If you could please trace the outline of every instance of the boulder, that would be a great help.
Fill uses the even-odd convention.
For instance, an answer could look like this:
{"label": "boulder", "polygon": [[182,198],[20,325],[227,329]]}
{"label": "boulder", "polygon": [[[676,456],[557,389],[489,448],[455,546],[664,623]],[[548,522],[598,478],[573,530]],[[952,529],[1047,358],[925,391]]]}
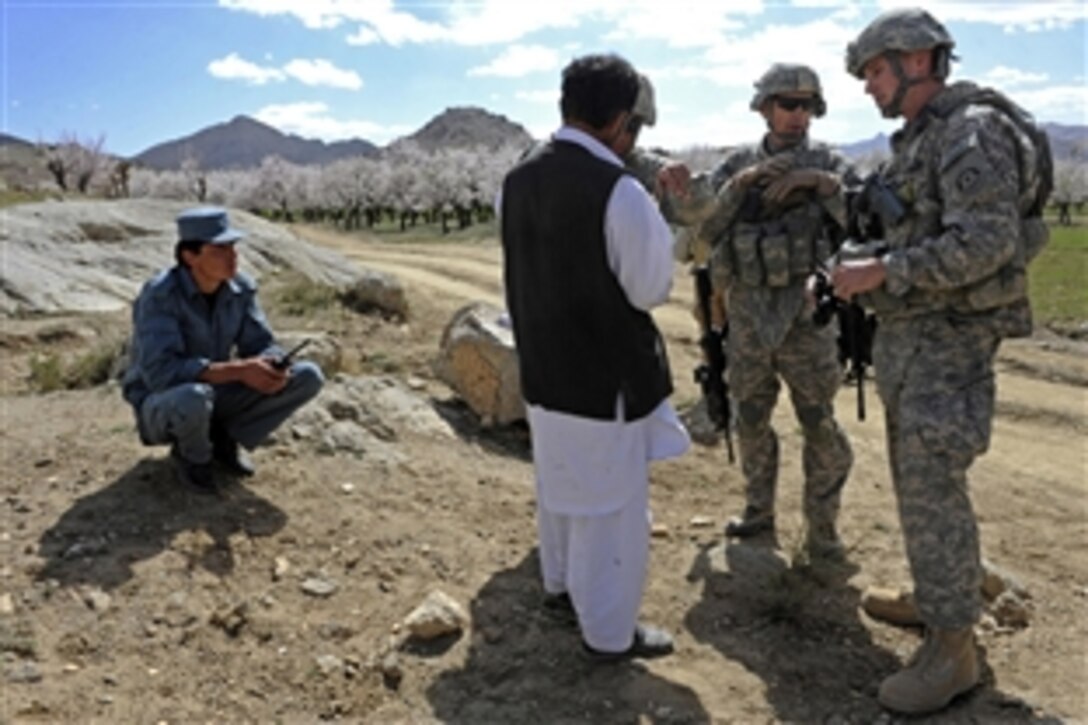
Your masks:
{"label": "boulder", "polygon": [[385,317],[403,320],[408,318],[408,304],[403,286],[397,277],[383,272],[367,269],[363,269],[352,283],[343,289],[342,296],[345,305],[358,312],[367,313],[376,311]]}
{"label": "boulder", "polygon": [[439,355],[434,365],[436,375],[456,392],[481,419],[484,425],[504,425],[525,418],[525,408],[521,393],[518,360],[508,316],[504,311],[485,303],[472,303],[458,310],[446,327],[441,338]]}
{"label": "boulder", "polygon": [[[4,208],[0,236],[0,255],[5,260],[0,272],[0,313],[9,315],[122,310],[128,308],[146,279],[174,263],[175,215],[193,203],[150,199],[86,200],[20,204]],[[304,242],[289,230],[241,210],[230,209],[232,225],[247,233],[240,249],[241,270],[258,280],[288,269],[313,282],[350,290],[361,272],[355,264],[339,254]]]}

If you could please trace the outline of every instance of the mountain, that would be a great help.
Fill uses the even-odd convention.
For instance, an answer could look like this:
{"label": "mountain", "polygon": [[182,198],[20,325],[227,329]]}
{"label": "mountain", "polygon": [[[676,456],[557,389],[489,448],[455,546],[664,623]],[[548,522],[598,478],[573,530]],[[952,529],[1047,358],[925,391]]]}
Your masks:
{"label": "mountain", "polygon": [[160,170],[180,168],[183,160],[190,156],[197,159],[202,169],[236,169],[258,167],[266,156],[275,155],[298,165],[325,164],[342,158],[377,155],[378,148],[368,141],[355,139],[330,143],[283,133],[272,127],[240,114],[228,122],[208,127],[189,136],[153,146],[134,157],[133,161],[141,165]]}
{"label": "mountain", "polygon": [[1043,123],[1042,127],[1049,137],[1052,153],[1056,161],[1068,159],[1083,161],[1088,160],[1088,126],[1080,125],[1073,126],[1054,123]]}
{"label": "mountain", "polygon": [[501,115],[495,114],[478,107],[449,107],[411,135],[397,139],[389,145],[387,151],[394,151],[404,145],[414,145],[428,152],[441,148],[466,148],[483,146],[494,149],[505,145],[528,146],[534,141],[525,128]]}
{"label": "mountain", "polygon": [[[0,132],[0,147],[16,147],[20,148],[33,149],[36,145],[33,143],[12,135]],[[10,149],[5,150],[10,152]]]}
{"label": "mountain", "polygon": [[[1088,126],[1080,125],[1064,125],[1050,122],[1041,124],[1041,128],[1046,132],[1049,138],[1053,157],[1055,161],[1071,160],[1078,161],[1088,160]],[[876,152],[886,155],[890,152],[888,135],[880,133],[870,139],[843,144],[838,147],[841,152],[852,160],[857,160]]]}
{"label": "mountain", "polygon": [[869,139],[839,145],[838,150],[851,160],[857,160],[872,154],[887,155],[890,153],[890,141],[888,136],[883,133],[878,133],[877,135]]}

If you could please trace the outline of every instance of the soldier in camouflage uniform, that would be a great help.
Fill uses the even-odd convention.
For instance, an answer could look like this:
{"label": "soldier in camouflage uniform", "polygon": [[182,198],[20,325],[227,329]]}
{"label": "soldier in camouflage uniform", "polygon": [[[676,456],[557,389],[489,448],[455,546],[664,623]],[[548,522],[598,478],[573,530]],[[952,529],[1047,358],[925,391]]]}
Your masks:
{"label": "soldier in camouflage uniform", "polygon": [[1032,324],[1025,289],[1025,264],[1046,242],[1047,232],[1039,214],[1046,196],[1048,147],[1035,133],[1029,117],[1001,95],[965,82],[945,85],[954,43],[944,27],[924,10],[893,10],[874,19],[847,49],[847,70],[861,80],[885,117],[903,116],[906,125],[892,137],[893,156],[883,174],[908,211],[901,222],[886,231],[883,246],[837,265],[831,274],[837,297],[848,299],[855,294],[879,316],[873,355],[879,392],[885,407],[890,464],[919,613],[927,628],[925,641],[903,670],[884,680],[878,694],[883,706],[907,714],[940,710],[958,694],[973,688],[979,679],[973,630],[980,613],[980,552],[978,532],[965,477],[973,459],[989,446],[995,391],[993,362],[1000,338],[1029,334]]}
{"label": "soldier in camouflage uniform", "polygon": [[759,79],[750,107],[765,116],[769,130],[760,144],[740,147],[729,154],[709,181],[717,191],[716,207],[697,233],[713,243],[715,275],[727,291],[729,378],[743,472],[746,479],[746,506],[742,515],[728,521],[726,535],[748,537],[774,530],[775,493],[779,463],[778,439],[769,421],[783,380],[787,386],[803,434],[804,512],[807,528],[806,545],[811,556],[840,557],[843,553],[836,527],[842,489],[853,461],[847,438],[833,416],[833,401],[842,379],[833,326],[816,327],[805,299],[805,279],[832,253],[828,224],[845,225],[842,175],[848,171],[842,157],[826,145],[809,139],[808,130],[812,115],[822,116],[826,109],[817,74],[806,66],[775,64]]}

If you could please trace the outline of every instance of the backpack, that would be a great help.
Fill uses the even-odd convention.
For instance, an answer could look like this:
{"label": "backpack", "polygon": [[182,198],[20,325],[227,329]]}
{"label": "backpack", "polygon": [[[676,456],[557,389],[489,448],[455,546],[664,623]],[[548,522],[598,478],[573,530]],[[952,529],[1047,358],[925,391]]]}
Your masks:
{"label": "backpack", "polygon": [[[936,110],[940,116],[947,117],[966,104],[985,105],[995,108],[1011,121],[1018,131],[1017,147],[1021,181],[1021,206],[1023,218],[1041,217],[1054,186],[1054,164],[1048,136],[1036,123],[1030,114],[999,91],[962,81],[950,87],[953,93],[949,94],[949,100]],[[1023,137],[1029,142],[1025,145]]]}

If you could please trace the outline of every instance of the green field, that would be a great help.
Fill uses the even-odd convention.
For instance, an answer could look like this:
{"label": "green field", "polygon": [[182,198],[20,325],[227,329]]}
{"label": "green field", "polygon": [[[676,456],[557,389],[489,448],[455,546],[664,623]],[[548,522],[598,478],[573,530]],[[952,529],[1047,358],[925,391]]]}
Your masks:
{"label": "green field", "polygon": [[1043,325],[1051,325],[1061,328],[1088,321],[1088,226],[1080,225],[1068,227],[1056,226],[1052,222],[1050,242],[1029,267],[1029,292],[1036,322]]}

